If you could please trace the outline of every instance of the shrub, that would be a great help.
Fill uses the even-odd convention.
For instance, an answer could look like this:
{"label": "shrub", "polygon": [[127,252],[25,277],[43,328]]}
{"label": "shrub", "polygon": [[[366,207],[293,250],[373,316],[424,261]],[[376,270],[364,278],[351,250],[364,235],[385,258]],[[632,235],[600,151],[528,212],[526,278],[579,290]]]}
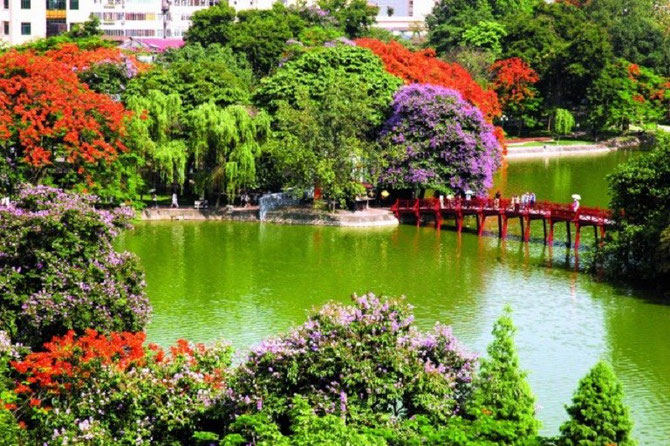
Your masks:
{"label": "shrub", "polygon": [[149,318],[150,308],[144,292],[144,278],[135,258],[128,253],[116,253],[112,246],[112,239],[122,227],[126,227],[133,214],[129,209],[96,210],[96,197],[79,195],[44,186],[24,188],[10,207],[0,207],[0,330],[5,330],[14,341],[37,347],[55,335],[61,335],[70,329],[80,332],[89,327],[105,332],[114,331],[141,331]]}
{"label": "shrub", "polygon": [[122,333],[114,332],[106,336],[89,329],[84,336],[76,337],[72,331],[45,344],[44,351],[29,354],[22,360],[11,363],[20,381],[13,391],[20,397],[15,411],[27,425],[32,444],[47,443],[57,445],[74,444],[109,445],[187,444],[196,428],[199,416],[216,397],[225,390],[225,381],[231,357],[231,347],[224,345],[208,348],[179,341],[168,354],[155,345],[144,346],[145,333]]}
{"label": "shrub", "polygon": [[285,432],[289,403],[295,394],[304,396],[318,415],[335,414],[350,422],[368,425],[392,417],[401,419],[424,414],[434,420],[445,420],[460,411],[469,391],[474,357],[463,351],[448,327],[439,324],[429,333],[420,333],[414,328],[410,307],[397,300],[381,300],[371,294],[354,298],[354,306],[330,304],[311,316],[305,324],[288,334],[266,340],[252,352],[236,372],[231,383],[233,394],[218,407],[219,415],[232,417],[231,408],[237,414],[263,409]]}
{"label": "shrub", "polygon": [[632,423],[628,410],[623,401],[623,390],[611,367],[606,363],[600,360],[580,382],[571,406],[566,409],[571,418],[560,427],[561,435],[559,444],[564,446],[603,445],[634,446],[636,442],[631,438]]}
{"label": "shrub", "polygon": [[18,396],[13,391],[13,383],[9,375],[10,365],[10,361],[19,358],[19,352],[17,346],[12,344],[10,339],[6,332],[0,330],[0,444],[7,445],[21,444],[21,440],[25,439],[24,433],[22,429],[23,425],[19,423],[13,412],[17,407]]}
{"label": "shrub", "polygon": [[393,111],[382,132],[382,144],[390,153],[389,167],[381,175],[381,181],[397,188],[430,188],[442,191],[464,192],[469,188],[478,193],[485,193],[492,185],[492,177],[500,162],[500,149],[492,126],[485,121],[480,110],[463,100],[460,94],[454,90],[427,84],[414,84],[401,88],[396,94],[392,105]]}
{"label": "shrub", "polygon": [[494,339],[487,349],[489,357],[482,360],[480,370],[473,384],[473,394],[468,406],[468,413],[473,419],[473,435],[480,440],[503,445],[521,445],[536,444],[539,424],[535,417],[535,400],[525,375],[519,368],[519,361],[513,338],[516,330],[509,315],[505,313],[495,324],[493,330]]}

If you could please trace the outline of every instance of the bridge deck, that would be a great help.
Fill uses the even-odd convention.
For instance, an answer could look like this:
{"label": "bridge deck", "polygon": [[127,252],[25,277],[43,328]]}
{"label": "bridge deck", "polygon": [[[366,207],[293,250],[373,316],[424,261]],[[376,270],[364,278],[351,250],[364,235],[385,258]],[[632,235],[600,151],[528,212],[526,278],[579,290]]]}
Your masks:
{"label": "bridge deck", "polygon": [[[606,228],[614,223],[611,211],[604,209],[580,206],[576,212],[571,205],[544,201],[524,206],[516,204],[512,207],[510,199],[476,198],[469,200],[459,198],[441,201],[435,197],[426,199],[399,199],[392,205],[391,209],[398,219],[403,215],[413,215],[418,226],[424,216],[432,216],[437,228],[441,228],[443,220],[447,218],[454,218],[458,233],[462,231],[464,216],[476,216],[478,234],[482,235],[485,223],[487,217],[498,217],[498,236],[505,239],[507,235],[508,219],[513,218],[519,218],[524,242],[529,241],[531,221],[542,219],[545,243],[553,243],[554,225],[558,222],[566,222],[569,245],[571,234],[571,225],[575,226],[575,248],[579,248],[581,228],[590,226],[594,228],[597,240],[600,231],[600,237],[604,239]],[[546,230],[549,223],[549,231]]]}

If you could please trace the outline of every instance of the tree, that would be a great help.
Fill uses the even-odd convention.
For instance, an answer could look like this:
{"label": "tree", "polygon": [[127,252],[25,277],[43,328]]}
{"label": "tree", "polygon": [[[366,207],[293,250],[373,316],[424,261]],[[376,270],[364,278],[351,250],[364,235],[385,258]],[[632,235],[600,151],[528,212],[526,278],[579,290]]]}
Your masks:
{"label": "tree", "polygon": [[221,107],[236,104],[247,105],[250,101],[250,93],[253,76],[251,69],[244,56],[234,54],[231,49],[215,44],[205,47],[195,43],[166,53],[157,60],[157,66],[132,80],[124,96],[145,96],[152,90],[158,90],[167,95],[177,93],[186,112],[201,104],[212,101]]}
{"label": "tree", "polygon": [[368,48],[382,59],[388,72],[404,80],[406,84],[417,83],[432,84],[454,89],[461,93],[464,98],[479,108],[489,121],[500,114],[500,105],[495,92],[491,90],[486,90],[474,81],[468,72],[458,64],[449,64],[435,57],[435,52],[431,49],[420,51],[412,51],[393,41],[386,43],[373,39],[357,39],[357,45]]}
{"label": "tree", "polygon": [[513,123],[517,123],[519,135],[524,125],[531,127],[536,123],[535,114],[539,107],[538,91],[533,86],[539,81],[539,77],[535,71],[519,57],[496,61],[491,67],[494,77],[492,83],[503,108],[503,114]]}
{"label": "tree", "polygon": [[495,54],[499,54],[502,50],[501,45],[501,41],[507,34],[505,27],[499,23],[494,21],[481,21],[474,26],[464,31],[462,38],[462,46],[466,46],[485,49],[489,50]]}
{"label": "tree", "polygon": [[330,71],[327,78],[319,78],[324,88],[318,100],[311,99],[307,90],[303,89],[294,104],[281,102],[274,116],[274,137],[268,149],[274,169],[283,186],[305,190],[315,186],[321,189],[325,196],[344,203],[363,191],[361,181],[375,182],[370,173],[377,164],[378,151],[369,136],[373,133],[373,123],[368,118],[375,113],[375,102],[365,92],[367,87],[355,78],[339,78],[337,72]]}
{"label": "tree", "polygon": [[561,434],[558,445],[565,446],[592,445],[606,445],[613,444],[621,446],[632,446],[637,443],[631,438],[632,423],[628,409],[624,404],[622,386],[611,367],[603,361],[599,361],[580,382],[577,390],[573,397],[572,405],[566,408],[570,419],[560,427]]}
{"label": "tree", "polygon": [[256,160],[260,157],[262,147],[269,132],[270,118],[265,112],[252,114],[247,108],[237,105],[220,108],[211,102],[196,107],[187,117],[189,124],[189,146],[194,159],[196,192],[217,192],[217,207],[221,194],[225,193],[232,198],[241,189],[253,186],[256,179]]}
{"label": "tree", "polygon": [[238,22],[235,23],[234,32],[231,38],[230,45],[235,51],[246,56],[257,75],[264,76],[275,70],[279,66],[287,46],[287,41],[298,36],[307,25],[299,15],[278,2],[269,10],[257,10],[239,11],[238,16]]}
{"label": "tree", "polygon": [[492,185],[492,177],[500,162],[500,148],[495,136],[493,126],[487,123],[478,109],[465,101],[456,91],[442,87],[426,84],[412,84],[399,90],[394,97],[393,112],[383,129],[381,139],[382,145],[388,154],[388,166],[380,177],[382,182],[396,188],[429,188],[447,192],[463,193],[470,188],[477,193],[485,193]]}
{"label": "tree", "polygon": [[70,30],[65,35],[74,39],[78,39],[94,37],[103,35],[103,32],[100,27],[100,19],[92,14],[91,15],[88,20],[83,23],[75,23]]}
{"label": "tree", "polygon": [[574,117],[567,109],[558,108],[554,111],[553,118],[553,132],[556,137],[560,142],[560,136],[569,134],[572,130],[575,125],[575,121]]}
{"label": "tree", "polygon": [[463,34],[469,29],[482,22],[489,22],[494,21],[494,14],[490,2],[486,0],[440,0],[435,6],[431,14],[426,17],[426,23],[428,27],[428,42],[440,54],[446,53],[462,45]]}
{"label": "tree", "polygon": [[7,332],[14,342],[19,342],[31,347],[38,347],[55,335],[63,335],[69,330],[80,332],[91,327],[104,332],[115,331],[141,331],[149,319],[150,307],[144,291],[144,278],[135,257],[128,253],[117,253],[112,246],[113,239],[121,228],[126,228],[134,214],[129,208],[119,208],[113,211],[97,210],[94,206],[98,200],[96,196],[83,196],[44,186],[22,188],[13,205],[0,209],[0,242],[3,247],[3,254],[0,258],[0,273],[3,279],[0,285],[0,330]]}
{"label": "tree", "polygon": [[172,184],[183,184],[185,180],[188,151],[184,135],[183,124],[184,114],[180,97],[176,92],[168,95],[156,90],[149,90],[146,96],[130,96],[126,101],[129,109],[135,112],[132,120],[128,125],[129,135],[133,141],[133,145],[145,158],[150,169],[150,175],[158,174],[165,183]]}
{"label": "tree", "polygon": [[473,418],[473,432],[478,440],[491,442],[493,444],[520,445],[529,445],[536,441],[540,424],[535,417],[535,399],[526,378],[526,373],[520,370],[518,357],[514,343],[515,329],[507,307],[504,313],[493,326],[494,341],[487,347],[488,358],[482,359],[480,369],[473,382],[473,392],[467,410],[468,415]]}
{"label": "tree", "polygon": [[232,29],[236,14],[235,9],[226,2],[219,2],[208,8],[197,11],[191,16],[191,24],[185,36],[186,43],[198,43],[203,46],[207,46],[214,43],[225,45],[230,41],[233,33]]}
{"label": "tree", "polygon": [[292,106],[297,104],[298,97],[306,92],[313,101],[321,101],[330,90],[329,81],[336,78],[358,84],[361,92],[368,95],[373,108],[368,115],[359,117],[378,125],[382,123],[386,116],[393,94],[401,83],[400,79],[387,73],[384,68],[380,59],[367,49],[340,43],[327,47],[315,48],[303,54],[297,59],[288,62],[272,76],[262,79],[259,87],[255,92],[255,103],[271,112],[277,110],[279,102],[285,102]]}
{"label": "tree", "polygon": [[595,131],[603,131],[613,127],[618,130],[623,131],[627,130],[632,123],[643,127],[647,124],[659,122],[667,114],[667,106],[670,96],[668,85],[663,79],[650,70],[628,62],[624,60],[617,60],[609,65],[601,74],[588,91],[587,97],[589,105],[589,121]]}
{"label": "tree", "polygon": [[0,146],[5,155],[0,162],[14,171],[20,179],[36,183],[47,182],[108,195],[124,194],[131,197],[134,193],[132,176],[121,180],[123,184],[114,184],[115,178],[110,177],[110,172],[119,171],[120,156],[128,150],[124,142],[126,130],[125,123],[129,115],[122,104],[113,101],[109,96],[93,92],[79,80],[73,66],[58,60],[28,52],[10,51],[0,56]]}
{"label": "tree", "polygon": [[627,279],[655,285],[664,290],[670,289],[670,280],[665,268],[670,261],[666,242],[670,219],[666,210],[670,204],[670,142],[669,136],[659,134],[654,149],[646,155],[634,158],[621,165],[608,178],[610,193],[612,197],[610,206],[617,224],[610,233],[604,249],[596,259],[598,265],[602,265],[608,276],[618,279]]}
{"label": "tree", "polygon": [[345,32],[348,37],[353,38],[362,37],[376,21],[376,17],[379,11],[378,7],[369,3],[365,0],[319,0],[318,4],[320,8],[330,14],[336,21],[338,27]]}

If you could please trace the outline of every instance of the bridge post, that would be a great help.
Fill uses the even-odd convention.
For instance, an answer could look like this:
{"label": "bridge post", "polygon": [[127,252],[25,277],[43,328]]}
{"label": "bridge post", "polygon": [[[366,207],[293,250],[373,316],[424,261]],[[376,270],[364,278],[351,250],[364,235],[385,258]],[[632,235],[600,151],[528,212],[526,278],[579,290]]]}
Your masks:
{"label": "bridge post", "polygon": [[526,226],[525,231],[523,235],[524,239],[525,242],[529,242],[530,238],[531,222],[530,215],[528,215],[524,217],[526,220]]}
{"label": "bridge post", "polygon": [[497,218],[498,222],[498,234],[499,238],[502,238],[502,218],[500,214],[499,213]]}
{"label": "bridge post", "polygon": [[542,219],[543,225],[543,232],[544,238],[543,238],[545,246],[547,243],[547,229],[546,218],[543,217]]}
{"label": "bridge post", "polygon": [[525,241],[525,233],[524,218],[523,216],[519,216],[520,223],[521,235],[522,241]]}
{"label": "bridge post", "polygon": [[440,212],[439,210],[435,212],[435,221],[436,229],[441,229],[442,223],[442,217],[441,210]]}
{"label": "bridge post", "polygon": [[[486,216],[483,212],[479,212],[481,213],[477,216],[478,222],[478,236],[482,236],[484,230],[486,218]],[[481,217],[481,222],[480,220]]]}
{"label": "bridge post", "polygon": [[462,213],[460,212],[458,212],[455,217],[456,219],[457,232],[460,234],[462,232],[463,224],[463,220],[464,218]]}
{"label": "bridge post", "polygon": [[502,217],[502,239],[506,239],[507,238],[508,226],[508,216],[505,214],[503,214]]}
{"label": "bridge post", "polygon": [[567,238],[567,242],[566,246],[569,247],[571,246],[571,230],[570,221],[566,221]]}
{"label": "bridge post", "polygon": [[594,232],[595,242],[596,246],[598,242],[598,230],[596,225],[593,226]]}
{"label": "bridge post", "polygon": [[414,209],[414,213],[416,218],[416,226],[419,227],[421,222],[420,206],[420,202],[419,199],[415,199]]}
{"label": "bridge post", "polygon": [[579,223],[580,222],[575,222],[575,228],[576,232],[575,237],[575,250],[578,250],[580,242],[580,233],[581,227]]}

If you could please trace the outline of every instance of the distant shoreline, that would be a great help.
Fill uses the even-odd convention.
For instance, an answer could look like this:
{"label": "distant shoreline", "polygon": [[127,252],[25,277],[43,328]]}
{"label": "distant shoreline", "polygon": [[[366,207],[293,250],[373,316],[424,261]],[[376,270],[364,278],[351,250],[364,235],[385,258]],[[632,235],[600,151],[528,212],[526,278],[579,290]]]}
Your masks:
{"label": "distant shoreline", "polygon": [[547,146],[546,149],[542,146],[522,147],[508,147],[506,159],[519,159],[542,158],[559,156],[564,155],[575,155],[598,154],[613,152],[618,150],[618,147],[612,147],[601,144],[592,144],[588,145]]}

